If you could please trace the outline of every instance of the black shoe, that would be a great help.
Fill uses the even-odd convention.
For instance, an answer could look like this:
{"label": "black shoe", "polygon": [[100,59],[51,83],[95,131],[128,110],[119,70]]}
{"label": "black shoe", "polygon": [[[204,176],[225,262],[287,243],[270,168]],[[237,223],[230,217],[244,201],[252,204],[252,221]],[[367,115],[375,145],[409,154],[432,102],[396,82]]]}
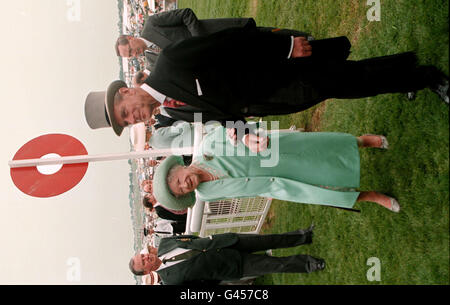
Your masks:
{"label": "black shoe", "polygon": [[407,92],[406,94],[406,98],[410,101],[411,101],[415,100],[416,96],[416,92],[412,91],[411,92]]}
{"label": "black shoe", "polygon": [[430,89],[434,92],[447,104],[449,104],[449,96],[448,92],[449,88],[449,80],[447,76],[443,73],[439,71],[438,73],[439,75],[434,83],[430,87]]}
{"label": "black shoe", "polygon": [[304,233],[309,232],[313,233],[313,231],[315,228],[315,227],[314,223],[310,223],[312,224],[306,229],[302,231],[306,232]]}
{"label": "black shoe", "polygon": [[303,229],[297,230],[303,234],[307,234],[309,235],[308,238],[308,242],[306,243],[312,243],[312,238],[314,234],[314,232],[313,232],[315,228],[315,226],[313,222],[307,229]]}
{"label": "black shoe", "polygon": [[449,82],[448,80],[444,80],[441,84],[438,85],[436,89],[432,89],[432,91],[436,93],[446,104],[449,104],[449,92],[448,94],[449,88]]}
{"label": "black shoe", "polygon": [[324,270],[326,266],[326,264],[325,260],[321,259],[316,259],[316,261],[315,262],[311,262],[310,265],[311,271],[309,272],[319,271]]}
{"label": "black shoe", "polygon": [[299,229],[295,231],[288,233],[291,234],[296,234],[300,233],[302,234],[311,233],[312,236],[313,232],[314,228],[315,230],[315,226],[313,222],[307,229]]}
{"label": "black shoe", "polygon": [[312,222],[310,226],[307,230],[306,228],[306,232],[309,232],[311,234],[311,238],[314,234],[314,232],[313,232],[315,228],[314,222],[313,224]]}

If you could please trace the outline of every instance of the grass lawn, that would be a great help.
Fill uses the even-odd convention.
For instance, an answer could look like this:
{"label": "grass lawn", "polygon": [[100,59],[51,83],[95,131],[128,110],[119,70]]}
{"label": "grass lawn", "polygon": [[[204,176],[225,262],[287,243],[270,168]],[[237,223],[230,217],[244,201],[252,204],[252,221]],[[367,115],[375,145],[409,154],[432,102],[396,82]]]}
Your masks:
{"label": "grass lawn", "polygon": [[[306,111],[288,116],[267,117],[267,121],[280,120],[280,128],[288,128],[292,123],[309,131],[327,131],[346,132],[357,136],[366,133],[385,134],[390,142],[390,151],[361,150],[361,190],[375,190],[392,195],[398,199],[402,209],[398,215],[372,203],[359,203],[354,206],[362,210],[360,214],[332,208],[278,201],[274,201],[261,233],[279,233],[309,226],[312,221],[316,226],[314,241],[311,245],[295,248],[274,250],[274,255],[281,256],[303,253],[327,259],[327,267],[325,271],[310,274],[277,274],[259,278],[256,284],[449,284],[449,108],[427,89],[419,92],[416,101],[408,101],[402,94],[390,94],[356,100],[328,100]],[[436,65],[449,75],[448,61],[449,49],[448,0],[407,1],[381,0],[381,22],[369,22],[365,14],[369,8],[364,0],[219,0],[179,0],[179,7],[191,7],[200,18],[237,17],[254,17],[258,25],[297,29],[309,32],[317,39],[345,35],[352,41],[352,53],[349,59],[360,59],[397,53],[411,50],[417,52],[420,63]],[[366,274],[369,269],[367,261],[372,256],[381,260],[381,281],[368,282]]]}

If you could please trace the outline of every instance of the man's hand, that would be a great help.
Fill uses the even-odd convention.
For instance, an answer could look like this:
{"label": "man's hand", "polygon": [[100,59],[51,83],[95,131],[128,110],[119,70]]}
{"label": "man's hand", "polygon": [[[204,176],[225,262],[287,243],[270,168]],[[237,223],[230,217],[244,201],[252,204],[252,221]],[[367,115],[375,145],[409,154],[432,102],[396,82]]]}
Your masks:
{"label": "man's hand", "polygon": [[259,152],[263,151],[267,149],[269,144],[269,138],[267,137],[260,137],[256,135],[252,134],[248,134],[244,136],[244,144],[253,152]]}
{"label": "man's hand", "polygon": [[237,138],[236,129],[234,128],[227,128],[226,133],[227,133],[227,137],[230,142],[233,146],[237,146]]}
{"label": "man's hand", "polygon": [[312,48],[308,41],[305,37],[294,37],[294,43],[291,58],[306,57],[311,56],[312,54]]}
{"label": "man's hand", "polygon": [[148,76],[147,74],[142,71],[138,71],[133,78],[132,83],[133,87],[138,87],[142,84],[143,84],[145,80]]}
{"label": "man's hand", "polygon": [[157,255],[158,249],[149,245],[147,247],[149,254],[152,254]]}
{"label": "man's hand", "polygon": [[146,164],[148,166],[153,167],[157,165],[158,165],[158,161],[154,160],[148,160]]}

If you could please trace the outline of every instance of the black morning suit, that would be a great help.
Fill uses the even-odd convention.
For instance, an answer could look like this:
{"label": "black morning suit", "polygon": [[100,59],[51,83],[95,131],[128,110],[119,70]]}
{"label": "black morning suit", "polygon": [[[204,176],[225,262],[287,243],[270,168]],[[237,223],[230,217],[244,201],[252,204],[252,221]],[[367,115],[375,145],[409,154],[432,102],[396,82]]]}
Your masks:
{"label": "black morning suit", "polygon": [[196,236],[177,236],[162,239],[158,248],[158,256],[163,255],[176,248],[195,249],[201,251],[198,255],[172,266],[157,271],[163,283],[167,285],[173,285],[193,283],[227,280],[237,280],[243,277],[260,275],[272,273],[295,272],[314,272],[313,264],[317,262],[316,258],[306,255],[296,255],[285,257],[274,257],[251,253],[271,249],[291,247],[311,243],[312,239],[311,231],[298,230],[290,233],[261,235],[257,234],[243,234],[229,233],[214,235],[209,238],[200,238]]}
{"label": "black morning suit", "polygon": [[[245,116],[261,116],[293,113],[304,110],[328,98],[357,98],[392,92],[407,92],[421,89],[430,84],[416,65],[416,57],[412,52],[358,61],[347,60],[351,45],[346,37],[310,41],[313,56],[301,58],[286,59],[292,42],[289,36],[245,28],[226,30],[203,37],[195,37],[172,44],[164,49],[160,55],[154,70],[145,82],[154,89],[170,97],[188,104],[189,106],[166,110],[173,119],[193,122],[193,112],[203,112],[203,123],[210,120],[227,121],[243,120]],[[197,80],[200,85],[201,95],[196,86]]]}

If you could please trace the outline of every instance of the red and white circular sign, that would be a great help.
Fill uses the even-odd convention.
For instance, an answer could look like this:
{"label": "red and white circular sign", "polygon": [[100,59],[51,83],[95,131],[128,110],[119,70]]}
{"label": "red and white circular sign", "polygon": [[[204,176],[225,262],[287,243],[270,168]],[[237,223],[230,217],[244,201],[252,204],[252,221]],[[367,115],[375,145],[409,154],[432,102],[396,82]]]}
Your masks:
{"label": "red and white circular sign", "polygon": [[[14,184],[24,193],[36,197],[50,197],[59,195],[69,190],[79,183],[87,171],[88,163],[77,163],[75,164],[64,164],[60,169],[53,173],[44,173],[35,166],[29,167],[25,167],[11,168],[10,173]],[[75,138],[71,136],[63,134],[47,134],[33,139],[21,147],[14,156],[13,160],[37,159],[47,155],[58,155],[62,157],[66,156],[87,155],[87,151],[81,142]]]}

